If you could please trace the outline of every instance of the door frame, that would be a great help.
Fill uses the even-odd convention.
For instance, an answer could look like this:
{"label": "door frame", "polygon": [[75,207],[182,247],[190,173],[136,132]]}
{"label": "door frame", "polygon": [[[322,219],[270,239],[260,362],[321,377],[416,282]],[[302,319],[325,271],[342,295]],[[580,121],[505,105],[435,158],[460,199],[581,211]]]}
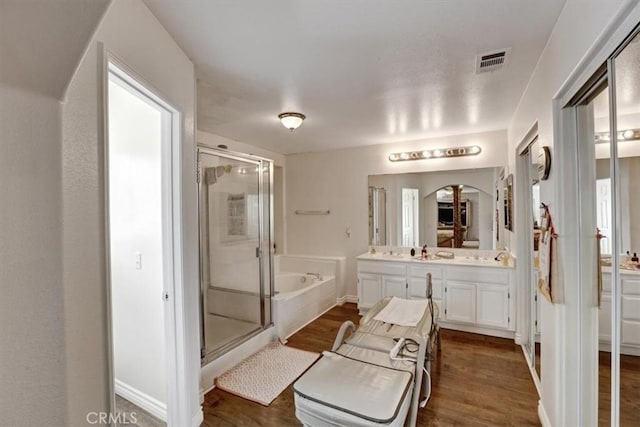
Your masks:
{"label": "door frame", "polygon": [[551,326],[557,331],[554,343],[555,372],[562,374],[553,379],[552,384],[545,385],[558,410],[553,420],[549,420],[543,406],[539,406],[539,414],[544,422],[553,425],[571,424],[588,426],[597,423],[597,372],[596,368],[598,345],[598,337],[588,333],[593,327],[592,313],[588,306],[589,300],[579,285],[585,268],[591,268],[582,261],[580,254],[588,253],[590,243],[582,237],[578,219],[582,214],[579,195],[584,183],[580,182],[579,172],[585,161],[578,158],[579,140],[577,132],[577,113],[570,103],[582,89],[634,30],[640,21],[640,1],[626,1],[563,84],[552,100],[554,164],[562,166],[554,168],[554,195],[551,204],[554,214],[554,224],[559,233],[558,248],[558,258],[563,260],[558,277],[565,285],[565,304],[554,306],[556,313]]}
{"label": "door frame", "polygon": [[163,197],[162,202],[162,222],[163,292],[157,297],[164,300],[165,349],[167,382],[167,425],[171,427],[193,422],[189,409],[187,372],[191,369],[188,365],[188,344],[186,334],[187,319],[183,303],[184,299],[183,264],[182,260],[183,244],[181,166],[182,156],[181,152],[183,119],[181,112],[158,90],[122,60],[103,46],[102,59],[103,128],[104,140],[103,155],[105,252],[107,339],[108,343],[108,372],[109,412],[115,416],[116,412],[115,393],[115,365],[113,343],[111,287],[109,196],[109,119],[108,115],[109,95],[109,74],[113,73],[135,90],[159,105],[169,113],[170,117],[163,130],[161,162],[162,174],[161,182]]}
{"label": "door frame", "polygon": [[531,155],[530,150],[539,138],[538,125],[537,120],[529,130],[516,149],[515,185],[516,189],[516,223],[520,224],[520,228],[516,227],[516,253],[521,254],[516,267],[518,282],[522,284],[517,293],[519,310],[516,342],[522,345],[526,360],[539,396],[541,395],[541,380],[535,370],[535,328],[532,322],[535,315],[536,302],[533,296],[533,290],[531,286],[534,282],[533,255],[533,238],[531,226],[533,222],[531,180]]}

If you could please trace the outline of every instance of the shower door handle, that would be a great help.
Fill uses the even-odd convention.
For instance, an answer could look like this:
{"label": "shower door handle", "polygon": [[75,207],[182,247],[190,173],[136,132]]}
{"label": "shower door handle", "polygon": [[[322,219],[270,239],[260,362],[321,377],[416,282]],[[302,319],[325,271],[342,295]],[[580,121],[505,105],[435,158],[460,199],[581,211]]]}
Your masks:
{"label": "shower door handle", "polygon": [[260,258],[261,256],[261,251],[259,247],[256,247],[256,258]]}

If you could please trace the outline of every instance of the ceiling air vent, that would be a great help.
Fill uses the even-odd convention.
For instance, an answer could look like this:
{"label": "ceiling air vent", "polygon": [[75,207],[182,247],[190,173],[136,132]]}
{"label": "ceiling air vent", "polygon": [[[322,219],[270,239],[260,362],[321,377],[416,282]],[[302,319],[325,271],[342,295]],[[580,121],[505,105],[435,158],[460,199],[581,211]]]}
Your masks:
{"label": "ceiling air vent", "polygon": [[476,56],[476,72],[477,74],[489,71],[493,71],[502,68],[507,62],[509,54],[512,49],[501,49],[501,50],[483,54]]}

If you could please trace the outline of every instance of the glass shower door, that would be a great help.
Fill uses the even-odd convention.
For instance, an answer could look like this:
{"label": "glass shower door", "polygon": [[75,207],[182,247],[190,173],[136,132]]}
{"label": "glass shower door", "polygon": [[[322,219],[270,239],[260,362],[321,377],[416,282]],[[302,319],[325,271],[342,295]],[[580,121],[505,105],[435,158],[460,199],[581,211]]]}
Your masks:
{"label": "glass shower door", "polygon": [[198,153],[199,167],[199,184],[202,302],[202,356],[205,364],[261,330],[270,323],[270,220],[270,162],[202,149]]}

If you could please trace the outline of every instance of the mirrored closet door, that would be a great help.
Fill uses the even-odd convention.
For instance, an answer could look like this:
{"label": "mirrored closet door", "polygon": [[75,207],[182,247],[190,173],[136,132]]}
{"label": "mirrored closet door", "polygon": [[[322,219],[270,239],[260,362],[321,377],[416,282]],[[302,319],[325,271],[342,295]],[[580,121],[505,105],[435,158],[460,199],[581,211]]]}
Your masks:
{"label": "mirrored closet door", "polygon": [[615,159],[612,169],[616,175],[615,196],[616,230],[613,249],[620,256],[616,261],[616,274],[612,275],[616,289],[614,305],[616,309],[612,315],[612,321],[615,326],[612,331],[616,338],[610,341],[617,344],[617,351],[612,352],[612,373],[616,375],[617,383],[614,399],[619,411],[617,417],[621,426],[640,425],[640,265],[637,254],[640,253],[640,44],[640,34],[636,34],[611,62],[613,78],[613,98],[615,103],[612,111],[615,135],[611,152]]}
{"label": "mirrored closet door", "polygon": [[584,242],[581,246],[581,281],[585,298],[582,327],[584,336],[591,336],[595,346],[591,361],[598,371],[594,378],[598,386],[596,391],[598,419],[598,425],[627,426],[638,425],[640,418],[640,292],[640,264],[636,255],[640,250],[640,223],[636,219],[640,212],[640,97],[640,36],[636,33],[627,40],[590,81],[573,105],[576,111],[580,166],[581,234]]}

